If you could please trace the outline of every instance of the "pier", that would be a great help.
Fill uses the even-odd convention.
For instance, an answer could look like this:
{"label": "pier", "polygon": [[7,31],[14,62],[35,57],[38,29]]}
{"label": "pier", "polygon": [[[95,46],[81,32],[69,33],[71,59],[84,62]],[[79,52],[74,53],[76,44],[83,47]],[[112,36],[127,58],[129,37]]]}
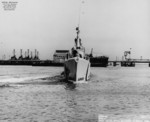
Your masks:
{"label": "pier", "polygon": [[108,63],[109,64],[113,64],[111,65],[116,66],[120,64],[121,66],[134,67],[136,63],[148,63],[150,67],[150,59],[131,59],[129,60],[116,60],[118,61],[113,60],[109,60]]}
{"label": "pier", "polygon": [[110,60],[108,61],[108,65],[113,65],[114,66],[121,65],[123,67],[135,67],[135,64],[138,63],[148,63],[150,68],[150,59],[141,59],[143,58],[139,59],[135,59],[131,58],[131,47],[129,51],[124,51],[124,56],[122,56],[122,60],[117,60],[117,57],[116,60]]}

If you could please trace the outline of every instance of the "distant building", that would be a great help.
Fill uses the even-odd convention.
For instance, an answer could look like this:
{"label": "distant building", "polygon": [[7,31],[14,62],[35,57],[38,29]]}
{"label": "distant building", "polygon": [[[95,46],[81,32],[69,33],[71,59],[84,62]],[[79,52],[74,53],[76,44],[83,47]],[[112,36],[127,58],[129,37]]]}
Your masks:
{"label": "distant building", "polygon": [[53,61],[57,63],[63,63],[67,60],[70,55],[70,54],[69,50],[56,50],[53,56]]}

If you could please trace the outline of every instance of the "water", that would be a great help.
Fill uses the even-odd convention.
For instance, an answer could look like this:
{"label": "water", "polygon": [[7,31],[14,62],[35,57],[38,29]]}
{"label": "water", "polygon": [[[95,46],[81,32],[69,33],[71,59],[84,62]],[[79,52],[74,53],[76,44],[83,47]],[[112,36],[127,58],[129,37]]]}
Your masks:
{"label": "water", "polygon": [[63,76],[60,75],[63,70],[63,67],[41,67],[19,66],[0,66],[0,122],[65,122],[97,122],[101,120],[108,119],[118,120],[135,119],[150,119],[150,68],[146,65],[136,65],[136,67],[119,67],[95,68],[91,67],[91,78],[89,82],[75,85],[65,83]]}

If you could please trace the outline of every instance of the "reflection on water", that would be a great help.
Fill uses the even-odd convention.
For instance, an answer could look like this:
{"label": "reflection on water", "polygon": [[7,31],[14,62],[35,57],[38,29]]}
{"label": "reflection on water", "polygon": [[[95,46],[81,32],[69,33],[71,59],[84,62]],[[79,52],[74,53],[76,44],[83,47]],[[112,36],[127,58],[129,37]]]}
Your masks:
{"label": "reflection on water", "polygon": [[[76,84],[69,83],[64,80],[63,76],[59,75],[62,72],[63,68],[45,67],[37,67],[32,69],[32,67],[17,67],[20,69],[16,69],[14,66],[15,74],[13,71],[13,67],[11,67],[9,72],[7,75],[7,71],[10,67],[6,67],[2,78],[0,77],[0,81],[3,80],[0,83],[0,121],[25,122],[34,121],[41,122],[57,122],[61,121],[68,122],[98,122],[98,118],[106,118],[109,120],[114,119],[112,120],[140,119],[143,117],[145,120],[149,119],[150,111],[150,70],[148,66],[143,68],[139,67],[131,68],[112,67],[104,68],[91,68],[92,74],[92,78],[88,83]],[[20,77],[15,77],[17,76],[19,71]],[[30,73],[34,74],[31,78]],[[14,78],[11,83],[11,79]]]}

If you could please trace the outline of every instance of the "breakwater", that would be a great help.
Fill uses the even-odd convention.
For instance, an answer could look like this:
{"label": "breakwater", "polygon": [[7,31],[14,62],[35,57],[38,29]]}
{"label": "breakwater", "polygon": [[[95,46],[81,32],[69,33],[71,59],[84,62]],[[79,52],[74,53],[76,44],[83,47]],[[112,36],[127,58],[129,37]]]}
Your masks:
{"label": "breakwater", "polygon": [[56,63],[50,60],[0,60],[0,65],[24,65],[39,66],[63,66],[63,63]]}

